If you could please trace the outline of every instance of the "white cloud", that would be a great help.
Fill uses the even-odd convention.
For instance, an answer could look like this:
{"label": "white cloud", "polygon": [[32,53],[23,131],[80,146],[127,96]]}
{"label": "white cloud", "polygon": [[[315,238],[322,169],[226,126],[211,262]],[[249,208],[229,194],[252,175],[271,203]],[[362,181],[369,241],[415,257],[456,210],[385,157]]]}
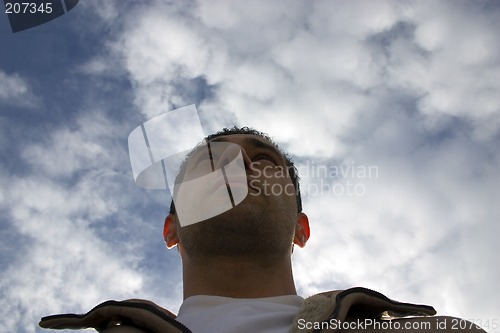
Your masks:
{"label": "white cloud", "polygon": [[[143,288],[144,279],[138,271],[140,255],[137,250],[141,245],[140,238],[130,243],[116,243],[115,237],[122,237],[124,225],[118,224],[113,231],[113,235],[101,234],[102,225],[120,217],[126,203],[133,203],[133,194],[125,194],[120,188],[124,188],[123,170],[128,170],[128,165],[122,162],[123,149],[115,143],[117,125],[113,125],[104,117],[87,113],[78,119],[78,126],[70,130],[63,128],[55,128],[47,134],[46,139],[26,146],[21,153],[31,172],[23,176],[6,174],[6,170],[2,170],[2,188],[7,190],[1,196],[0,207],[6,220],[2,222],[3,226],[10,229],[15,239],[1,238],[8,247],[18,247],[14,257],[6,258],[0,286],[4,296],[2,300],[2,316],[9,319],[2,322],[0,330],[34,332],[37,320],[42,316],[59,312],[81,312],[108,298],[134,298]],[[136,218],[131,213],[127,218],[132,221]]]}
{"label": "white cloud", "polygon": [[[75,129],[70,127],[53,129],[52,132],[48,132],[46,138],[46,145],[33,145],[25,147],[21,153],[24,159],[34,167],[37,172],[45,173],[54,177],[68,177],[83,169],[91,170],[102,163],[103,159],[107,159],[111,161],[116,157],[118,152],[112,148],[104,146],[99,139],[110,141],[117,135],[115,127],[105,118],[100,113],[84,113],[84,116],[79,118]],[[88,139],[93,137],[93,141]]]}
{"label": "white cloud", "polygon": [[495,9],[485,13],[485,7],[462,3],[457,7],[444,2],[426,2],[407,11],[406,18],[415,26],[414,42],[426,52],[419,52],[406,41],[407,45],[395,44],[398,48],[394,51],[390,73],[396,78],[396,82],[403,82],[404,86],[418,92],[422,98],[420,102],[420,111],[432,118],[437,113],[444,113],[471,119],[475,129],[474,134],[479,140],[494,137],[499,125],[498,120],[500,100],[496,93],[500,88],[497,78],[500,72],[500,65],[498,61],[500,53],[500,47],[496,40],[495,32],[499,27]]}
{"label": "white cloud", "polygon": [[0,103],[3,104],[16,106],[29,107],[34,107],[39,99],[33,94],[27,81],[19,75],[15,73],[10,75],[0,69],[0,85],[3,87],[0,90]]}
{"label": "white cloud", "polygon": [[391,28],[400,18],[400,13],[404,5],[390,1],[379,0],[373,1],[366,1],[360,0],[347,2],[341,1],[321,1],[315,2],[308,20],[315,34],[327,38],[342,36],[349,36],[351,38],[363,40],[367,36],[379,33]]}
{"label": "white cloud", "polygon": [[179,17],[174,17],[163,14],[169,11],[170,7],[159,5],[160,7],[139,8],[140,14],[128,19],[127,31],[113,45],[113,49],[123,60],[132,82],[137,89],[135,102],[143,114],[150,118],[161,113],[168,111],[172,104],[193,104],[182,98],[182,94],[176,91],[174,78],[183,78],[192,79],[202,75],[205,68],[212,68],[213,72],[217,71],[219,61],[224,63],[224,53],[218,52],[215,58],[212,50],[213,46],[207,40],[207,36],[197,31],[195,22],[188,22]]}
{"label": "white cloud", "polygon": [[[257,57],[268,52],[270,47],[290,38],[301,27],[297,27],[297,22],[301,22],[308,11],[308,5],[298,1],[282,1],[276,2],[270,7],[266,1],[261,0],[249,2],[229,2],[225,0],[208,2],[198,1],[193,12],[195,18],[201,20],[203,31],[210,34],[212,38],[220,38],[222,43],[230,47],[231,58],[236,61],[252,57]],[[219,49],[213,50],[218,53]]]}

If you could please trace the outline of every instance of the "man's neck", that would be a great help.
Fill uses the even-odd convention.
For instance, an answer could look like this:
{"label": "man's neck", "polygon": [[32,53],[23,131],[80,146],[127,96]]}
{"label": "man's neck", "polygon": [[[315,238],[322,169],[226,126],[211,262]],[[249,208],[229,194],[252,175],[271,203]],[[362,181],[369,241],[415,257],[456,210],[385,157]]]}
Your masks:
{"label": "man's neck", "polygon": [[197,295],[205,295],[220,296],[236,298],[258,298],[288,295],[296,295],[296,291],[293,279],[290,257],[266,259],[265,261],[252,259],[253,258],[229,257],[205,258],[183,258],[184,299]]}

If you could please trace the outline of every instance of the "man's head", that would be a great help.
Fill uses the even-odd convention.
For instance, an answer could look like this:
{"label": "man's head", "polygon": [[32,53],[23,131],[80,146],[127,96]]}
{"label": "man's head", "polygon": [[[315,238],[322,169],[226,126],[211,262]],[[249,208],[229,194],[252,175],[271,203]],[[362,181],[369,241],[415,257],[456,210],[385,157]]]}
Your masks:
{"label": "man's head", "polygon": [[[263,140],[276,149],[283,157],[285,161],[286,169],[292,181],[293,187],[294,185],[297,207],[297,212],[302,212],[302,204],[298,171],[289,155],[279,147],[277,143],[275,143],[269,135],[249,127],[242,127],[240,128],[235,126],[231,128],[225,128],[222,130],[213,134],[208,135],[204,140],[208,142],[212,142],[229,135],[236,135],[241,134],[254,136]],[[175,214],[175,205],[172,199],[170,206],[169,213]],[[186,156],[185,165],[191,154],[195,149],[191,153]]]}
{"label": "man's head", "polygon": [[[168,247],[179,245],[180,250],[190,256],[219,255],[238,255],[255,256],[284,255],[290,253],[292,242],[303,247],[309,236],[309,228],[307,218],[302,210],[297,170],[288,155],[282,151],[267,135],[254,129],[233,127],[208,136],[205,141],[211,145],[226,143],[228,147],[239,147],[243,159],[247,178],[248,194],[242,202],[225,212],[209,219],[192,225],[181,227],[176,215],[175,206],[172,201],[169,215],[165,222],[164,237]],[[189,153],[179,175],[183,179],[189,176],[198,165],[195,157],[197,153]],[[199,205],[192,201],[193,209]],[[221,155],[227,154],[225,150]]]}

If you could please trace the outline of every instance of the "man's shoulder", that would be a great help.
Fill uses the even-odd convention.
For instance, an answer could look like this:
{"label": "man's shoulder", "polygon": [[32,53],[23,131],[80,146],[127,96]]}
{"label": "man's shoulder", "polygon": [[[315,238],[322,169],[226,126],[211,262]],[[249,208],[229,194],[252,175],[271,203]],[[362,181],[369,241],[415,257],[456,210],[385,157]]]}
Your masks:
{"label": "man's shoulder", "polygon": [[409,303],[395,301],[376,291],[370,289],[359,287],[355,287],[344,290],[336,290],[324,292],[306,298],[303,310],[298,314],[312,318],[324,318],[327,316],[332,318],[343,319],[349,316],[363,316],[372,318],[398,318],[412,316],[431,316],[437,314],[433,306]]}
{"label": "man's shoulder", "polygon": [[101,332],[112,333],[138,333],[143,331],[148,332],[156,332],[175,333],[188,332],[189,330],[180,323],[175,320],[175,315],[167,310],[150,301],[144,300],[134,299],[123,301],[108,301],[101,303],[85,314],[65,314],[53,315],[42,318],[39,324],[42,328],[63,329],[80,329],[93,328]]}
{"label": "man's shoulder", "polygon": [[351,330],[373,332],[397,331],[402,332],[420,332],[424,331],[445,333],[450,332],[485,332],[477,326],[460,318],[445,316],[435,316],[436,312],[433,306],[395,301],[378,292],[366,288],[356,287],[344,290],[334,290],[320,293],[307,298],[304,303],[303,309],[297,314],[292,327],[292,332],[306,332],[310,329],[322,332],[347,331]]}

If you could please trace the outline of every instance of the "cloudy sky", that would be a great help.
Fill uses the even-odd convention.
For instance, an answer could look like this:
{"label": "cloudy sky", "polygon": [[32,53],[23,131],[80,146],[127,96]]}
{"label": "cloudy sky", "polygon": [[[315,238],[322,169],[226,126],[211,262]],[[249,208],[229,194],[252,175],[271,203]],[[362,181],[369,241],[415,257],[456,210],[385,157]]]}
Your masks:
{"label": "cloudy sky", "polygon": [[148,298],[176,312],[182,300],[180,260],[177,251],[164,248],[161,232],[170,196],[166,191],[143,190],[134,184],[126,141],[131,130],[157,115],[190,104],[197,104],[204,131],[210,132],[231,125],[249,125],[268,133],[289,151],[302,172],[303,207],[310,219],[312,236],[307,246],[293,254],[295,276],[299,294],[306,297],[318,291],[361,286],[375,289],[396,300],[434,305],[438,312],[500,326],[498,242],[500,214],[498,196],[500,185],[500,1],[272,1],[152,1],[86,0],[65,15],[43,25],[13,34],[5,14],[0,15],[0,332],[43,332],[37,326],[40,316],[63,312],[85,312],[97,303],[110,299]]}

